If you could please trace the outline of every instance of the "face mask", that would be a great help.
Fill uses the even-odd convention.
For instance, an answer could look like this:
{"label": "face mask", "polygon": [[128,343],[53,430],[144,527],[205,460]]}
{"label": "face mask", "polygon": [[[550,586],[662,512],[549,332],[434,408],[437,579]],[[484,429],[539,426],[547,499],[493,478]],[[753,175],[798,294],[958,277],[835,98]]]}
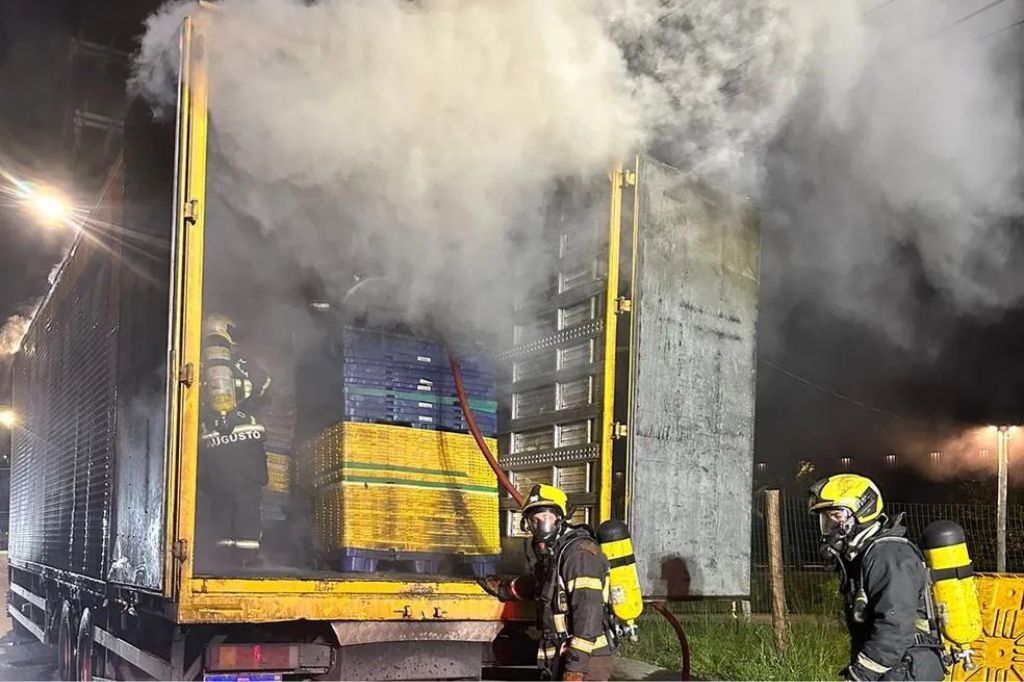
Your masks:
{"label": "face mask", "polygon": [[840,555],[846,538],[855,525],[855,520],[851,511],[845,508],[838,508],[819,513],[819,520],[821,535],[821,545],[820,550],[823,557],[828,560],[832,560]]}
{"label": "face mask", "polygon": [[556,537],[561,526],[561,517],[549,511],[541,510],[527,518],[527,526],[535,542],[549,542]]}

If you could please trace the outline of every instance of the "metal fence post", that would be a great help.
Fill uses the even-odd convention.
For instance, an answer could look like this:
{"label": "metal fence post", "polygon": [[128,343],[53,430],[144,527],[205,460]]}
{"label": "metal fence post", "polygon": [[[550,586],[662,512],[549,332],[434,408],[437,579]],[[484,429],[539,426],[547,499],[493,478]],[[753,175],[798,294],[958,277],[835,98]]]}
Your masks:
{"label": "metal fence post", "polygon": [[789,626],[786,608],[784,577],[784,565],[782,549],[781,516],[781,496],[779,490],[766,490],[766,514],[767,526],[772,622],[776,647],[781,652],[785,652],[788,646],[789,636]]}

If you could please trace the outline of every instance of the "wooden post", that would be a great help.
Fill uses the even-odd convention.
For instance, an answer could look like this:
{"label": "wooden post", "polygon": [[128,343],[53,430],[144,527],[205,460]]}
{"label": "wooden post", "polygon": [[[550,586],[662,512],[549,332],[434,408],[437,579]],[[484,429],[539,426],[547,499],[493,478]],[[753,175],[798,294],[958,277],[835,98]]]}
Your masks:
{"label": "wooden post", "polygon": [[1007,499],[1008,445],[1009,429],[1005,426],[1000,426],[997,434],[998,442],[998,472],[997,495],[997,573],[1006,573],[1006,537],[1007,515]]}
{"label": "wooden post", "polygon": [[783,562],[781,523],[781,498],[779,490],[766,490],[766,507],[771,603],[772,622],[776,645],[779,652],[783,653],[787,650],[789,639],[789,624],[786,609]]}

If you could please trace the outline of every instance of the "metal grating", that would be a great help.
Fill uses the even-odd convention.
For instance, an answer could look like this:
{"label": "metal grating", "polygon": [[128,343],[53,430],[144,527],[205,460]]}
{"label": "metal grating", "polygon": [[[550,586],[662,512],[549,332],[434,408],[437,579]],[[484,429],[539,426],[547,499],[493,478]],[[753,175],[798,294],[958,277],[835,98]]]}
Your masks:
{"label": "metal grating", "polygon": [[17,360],[14,402],[23,424],[15,430],[11,474],[11,500],[12,508],[10,550],[12,557],[102,579],[108,547],[115,397],[115,328],[112,320],[108,261],[93,257],[96,252],[80,243],[68,260],[58,284],[38,314]]}

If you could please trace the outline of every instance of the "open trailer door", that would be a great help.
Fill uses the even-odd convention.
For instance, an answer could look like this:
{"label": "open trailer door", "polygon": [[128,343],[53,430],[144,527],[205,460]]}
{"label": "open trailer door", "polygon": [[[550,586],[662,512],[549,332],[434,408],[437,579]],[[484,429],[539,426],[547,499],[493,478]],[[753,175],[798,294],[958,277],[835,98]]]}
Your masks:
{"label": "open trailer door", "polygon": [[176,375],[175,388],[171,391],[168,484],[168,532],[165,557],[168,573],[175,576],[167,591],[168,596],[187,598],[186,586],[193,573],[196,482],[196,455],[199,424],[199,368],[202,316],[203,245],[206,205],[206,177],[208,82],[204,14],[198,13],[185,19],[180,34],[180,53],[173,219],[175,230],[175,264],[172,294],[175,313],[171,322],[171,366]]}
{"label": "open trailer door", "polygon": [[673,598],[737,596],[749,594],[752,473],[760,238],[756,213],[747,201],[725,193],[689,174],[647,157],[638,158],[635,219],[632,315],[628,511],[644,597]]}
{"label": "open trailer door", "polygon": [[[630,164],[615,169],[604,179],[564,181],[550,203],[544,240],[546,260],[532,253],[516,280],[517,300],[511,348],[504,353],[500,460],[522,492],[537,483],[554,484],[567,492],[575,521],[596,525],[610,518],[624,519],[631,525],[644,595],[667,599],[748,594],[759,234],[755,212],[744,200],[728,195],[688,174],[641,155]],[[523,542],[514,503],[508,497],[502,501],[503,546],[512,571],[520,561]]]}

